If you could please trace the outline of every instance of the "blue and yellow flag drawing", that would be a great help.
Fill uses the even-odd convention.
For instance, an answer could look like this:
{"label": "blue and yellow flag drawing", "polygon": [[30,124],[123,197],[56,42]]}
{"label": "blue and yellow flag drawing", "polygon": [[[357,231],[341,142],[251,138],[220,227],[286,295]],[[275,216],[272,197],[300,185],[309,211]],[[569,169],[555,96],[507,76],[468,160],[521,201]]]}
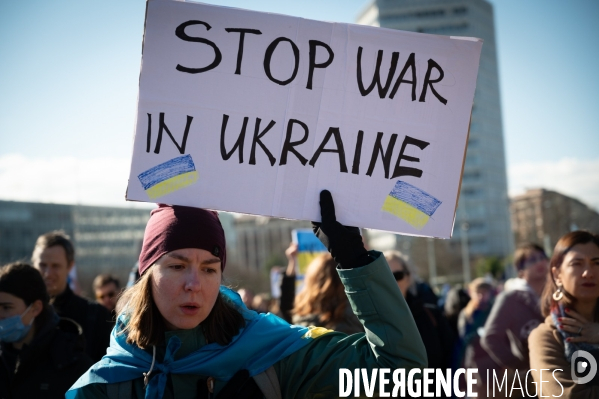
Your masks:
{"label": "blue and yellow flag drawing", "polygon": [[155,166],[138,175],[139,180],[151,200],[165,195],[195,183],[198,179],[198,173],[195,168],[191,155],[185,155],[170,160]]}
{"label": "blue and yellow flag drawing", "polygon": [[408,183],[401,181],[397,181],[394,187],[383,203],[382,210],[390,213],[405,221],[417,229],[420,229],[426,225],[431,217],[442,202],[424,191]]}

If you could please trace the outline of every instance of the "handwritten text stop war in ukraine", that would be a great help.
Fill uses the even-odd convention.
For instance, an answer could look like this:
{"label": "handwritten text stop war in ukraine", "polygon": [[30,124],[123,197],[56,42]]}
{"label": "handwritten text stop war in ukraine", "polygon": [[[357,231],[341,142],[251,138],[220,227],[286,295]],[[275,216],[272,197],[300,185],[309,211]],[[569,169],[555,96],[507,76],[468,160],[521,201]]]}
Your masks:
{"label": "handwritten text stop war in ukraine", "polygon": [[[228,129],[230,115],[223,114],[220,132],[220,152],[223,160],[228,161],[236,151],[239,163],[244,163],[244,145],[248,124],[254,125],[248,164],[255,165],[257,146],[263,151],[272,167],[277,163],[277,154],[279,165],[285,165],[290,154],[296,157],[302,165],[308,164],[314,167],[322,153],[337,153],[339,161],[339,171],[347,174],[349,170],[346,150],[339,127],[329,127],[322,141],[313,154],[307,154],[300,146],[308,140],[310,129],[307,124],[298,119],[289,119],[286,124],[284,141],[280,150],[267,147],[261,139],[278,123],[273,120],[268,121],[248,116],[234,123],[241,126],[238,133]],[[359,46],[355,55],[357,60],[356,81],[361,97],[378,95],[381,99],[394,100],[401,84],[411,86],[409,93],[412,101],[425,102],[432,99],[447,105],[447,100],[436,90],[435,85],[443,80],[444,74],[442,66],[432,59],[428,60],[421,91],[417,93],[418,75],[416,65],[416,54],[412,52],[402,59],[399,52],[392,52],[390,61],[383,50],[378,50],[373,77],[362,75],[363,46]],[[307,57],[302,55],[296,43],[288,37],[279,37],[264,46],[263,68],[266,76],[274,84],[285,86],[296,80],[301,63],[307,63],[308,72],[305,90],[312,90],[313,76],[331,65],[335,60],[334,50],[326,43],[316,40],[308,40],[309,50]],[[175,69],[181,73],[190,74],[201,74],[218,68],[235,70],[234,74],[241,75],[244,58],[244,44],[248,40],[258,40],[262,33],[259,29],[226,28],[225,31],[239,38],[235,66],[222,64],[223,56],[217,43],[207,38],[189,34],[186,30],[189,26],[199,25],[205,27],[207,36],[212,28],[206,21],[190,20],[180,24],[173,33],[180,40],[210,47],[215,55],[203,65],[176,65]],[[385,179],[406,176],[421,177],[421,169],[401,165],[401,161],[419,162],[419,158],[405,154],[407,146],[416,146],[422,151],[431,143],[406,135],[402,139],[400,151],[395,161],[391,176],[389,176],[392,161],[391,157],[399,135],[393,132],[387,139],[383,131],[378,133],[370,154],[366,176],[372,176],[378,157],[382,159]],[[181,140],[176,140],[167,126],[165,113],[159,113],[158,118],[158,131],[153,151],[156,155],[160,152],[163,135],[165,131],[181,154],[185,153],[186,143],[194,117],[188,115]],[[289,76],[273,76],[270,65],[278,57],[277,50],[283,46],[290,46],[293,56],[293,70]],[[351,172],[359,175],[364,131],[357,130],[355,145],[351,150],[352,156]],[[147,113],[148,124],[146,142],[146,153],[152,151],[152,114]],[[238,135],[232,147],[226,148],[226,135]],[[385,72],[388,66],[385,80],[380,71]],[[251,61],[260,59],[252,56]]]}

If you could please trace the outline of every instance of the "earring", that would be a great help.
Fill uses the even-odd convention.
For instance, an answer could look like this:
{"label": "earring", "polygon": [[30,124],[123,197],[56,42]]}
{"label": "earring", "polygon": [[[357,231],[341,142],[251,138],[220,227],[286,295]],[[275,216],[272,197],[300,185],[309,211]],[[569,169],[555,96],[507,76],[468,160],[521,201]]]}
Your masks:
{"label": "earring", "polygon": [[562,285],[558,285],[558,286],[557,290],[553,293],[552,297],[555,302],[559,301],[563,298],[563,294]]}

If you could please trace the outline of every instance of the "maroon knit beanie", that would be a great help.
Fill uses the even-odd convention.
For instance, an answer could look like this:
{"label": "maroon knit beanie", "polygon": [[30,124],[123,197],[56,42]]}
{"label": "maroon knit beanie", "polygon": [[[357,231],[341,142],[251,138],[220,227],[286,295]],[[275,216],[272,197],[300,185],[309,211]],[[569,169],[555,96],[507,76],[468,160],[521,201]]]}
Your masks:
{"label": "maroon knit beanie", "polygon": [[139,271],[140,275],[165,254],[175,250],[187,248],[194,248],[206,250],[221,260],[221,270],[224,270],[226,262],[226,243],[223,229],[216,212],[193,207],[159,204],[158,208],[151,211],[151,215],[146,227],[139,259]]}

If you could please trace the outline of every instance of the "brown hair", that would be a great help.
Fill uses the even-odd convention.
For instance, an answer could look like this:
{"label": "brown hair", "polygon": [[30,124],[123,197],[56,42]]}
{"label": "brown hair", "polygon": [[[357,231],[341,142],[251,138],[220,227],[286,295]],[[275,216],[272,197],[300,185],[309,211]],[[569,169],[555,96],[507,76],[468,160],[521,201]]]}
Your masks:
{"label": "brown hair", "polygon": [[515,252],[514,257],[514,265],[518,272],[524,270],[525,265],[528,258],[535,253],[540,253],[546,257],[545,251],[540,245],[533,243],[527,243],[518,247]]}
{"label": "brown hair", "polygon": [[[581,244],[592,243],[599,247],[599,235],[594,234],[586,231],[573,231],[561,237],[555,247],[549,266],[549,271],[547,279],[541,298],[541,308],[543,316],[549,316],[552,306],[556,304],[552,297],[554,293],[558,288],[553,275],[552,268],[559,270],[567,253],[577,244]],[[563,290],[565,302],[572,306],[576,304],[576,298]],[[599,321],[599,298],[595,307],[594,321]]]}
{"label": "brown hair", "polygon": [[315,258],[308,266],[305,277],[303,290],[296,296],[294,307],[292,311],[294,315],[304,316],[312,314],[318,314],[320,322],[326,327],[331,326],[345,317],[347,301],[343,286],[336,269],[337,264],[329,253],[325,253]]}
{"label": "brown hair", "polygon": [[[151,285],[152,281],[152,267],[150,267],[133,286],[127,289],[118,300],[116,310],[119,315],[126,314],[129,319],[128,324],[122,332],[127,334],[127,343],[134,344],[143,349],[152,345],[158,345],[164,341],[164,335],[167,330],[164,320],[153,300]],[[245,324],[244,318],[229,299],[219,293],[212,309],[208,316],[201,324],[207,343],[215,342],[221,345],[227,345]]]}
{"label": "brown hair", "polygon": [[67,264],[71,265],[74,261],[75,251],[72,243],[69,236],[65,232],[61,230],[56,230],[44,234],[38,237],[33,252],[32,257],[32,261],[35,265],[36,259],[41,251],[47,248],[55,246],[60,246],[64,249],[66,256]]}
{"label": "brown hair", "polygon": [[397,261],[400,265],[405,273],[410,276],[411,272],[411,268],[408,264],[408,258],[398,250],[388,250],[383,252],[383,255],[388,263],[392,261]]}
{"label": "brown hair", "polygon": [[97,276],[96,277],[93,282],[93,287],[94,291],[95,291],[111,283],[114,283],[117,290],[120,289],[120,283],[118,279],[114,276],[109,274],[101,274]]}

